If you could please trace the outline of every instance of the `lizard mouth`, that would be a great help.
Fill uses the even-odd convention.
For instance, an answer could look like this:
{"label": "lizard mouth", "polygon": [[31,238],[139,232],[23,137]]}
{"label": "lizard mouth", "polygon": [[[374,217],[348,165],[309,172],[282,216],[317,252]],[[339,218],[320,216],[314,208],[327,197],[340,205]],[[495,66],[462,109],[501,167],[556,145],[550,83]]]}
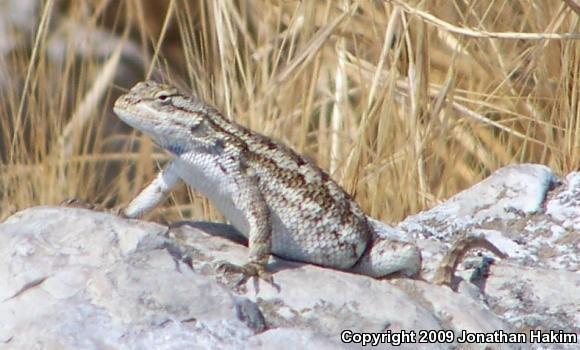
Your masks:
{"label": "lizard mouth", "polygon": [[135,103],[129,94],[127,94],[118,98],[115,102],[113,108],[114,113],[123,121],[133,127],[137,129],[142,129],[145,119],[143,115],[142,111],[140,111],[138,106],[133,103]]}

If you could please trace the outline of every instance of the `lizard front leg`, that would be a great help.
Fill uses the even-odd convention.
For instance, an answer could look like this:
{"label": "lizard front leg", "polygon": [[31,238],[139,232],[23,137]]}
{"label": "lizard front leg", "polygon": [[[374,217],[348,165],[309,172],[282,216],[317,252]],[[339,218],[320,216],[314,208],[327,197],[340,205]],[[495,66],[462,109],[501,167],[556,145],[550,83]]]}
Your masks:
{"label": "lizard front leg", "polygon": [[146,187],[130,202],[126,208],[120,210],[119,214],[128,218],[137,218],[149,212],[162,202],[176,185],[180,179],[177,172],[175,161],[171,161],[165,168],[161,170],[157,177]]}
{"label": "lizard front leg", "polygon": [[126,218],[137,218],[147,213],[153,209],[163,201],[175,186],[180,178],[177,174],[175,162],[171,162],[166,166],[150,184],[146,187],[124,208],[110,209],[106,209],[81,199],[74,198],[63,201],[60,205],[68,207],[87,209],[97,211],[107,211]]}

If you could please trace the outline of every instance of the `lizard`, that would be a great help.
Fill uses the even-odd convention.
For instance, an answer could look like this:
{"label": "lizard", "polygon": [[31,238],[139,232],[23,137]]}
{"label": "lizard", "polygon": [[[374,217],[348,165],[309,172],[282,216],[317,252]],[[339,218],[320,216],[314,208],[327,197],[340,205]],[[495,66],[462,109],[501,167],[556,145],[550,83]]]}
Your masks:
{"label": "lizard", "polygon": [[[152,210],[163,201],[177,184],[182,181],[205,195],[235,228],[248,239],[249,251],[247,263],[241,266],[225,263],[224,267],[241,273],[245,276],[260,278],[272,282],[272,277],[265,267],[271,254],[287,259],[379,278],[394,276],[418,278],[422,265],[421,252],[414,243],[378,236],[386,225],[366,215],[357,202],[323,170],[285,145],[226,118],[218,109],[196,97],[181,93],[174,87],[149,80],[138,83],[115,101],[113,111],[122,121],[152,138],[159,146],[171,153],[172,159],[159,173],[119,214],[127,218],[138,218]],[[467,251],[476,248],[484,248],[501,257],[506,257],[499,249],[484,237],[468,235],[456,241],[441,262],[432,283],[451,286],[457,265]]]}

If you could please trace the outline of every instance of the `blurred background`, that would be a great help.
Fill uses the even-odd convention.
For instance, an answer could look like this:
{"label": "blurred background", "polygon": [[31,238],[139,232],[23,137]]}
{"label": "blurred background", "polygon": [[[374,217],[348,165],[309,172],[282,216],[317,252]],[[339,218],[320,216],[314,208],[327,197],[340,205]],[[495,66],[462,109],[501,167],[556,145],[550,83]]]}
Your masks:
{"label": "blurred background", "polygon": [[[80,198],[110,208],[128,203],[152,178],[169,157],[146,137],[122,124],[111,111],[113,101],[138,81],[148,78],[168,82],[213,104],[235,121],[292,146],[329,172],[374,217],[390,223],[433,206],[488,176],[495,169],[511,163],[533,162],[548,165],[561,174],[580,169],[580,2],[576,0],[493,0],[293,1],[133,0],[115,1],[1,0],[0,5],[0,219],[29,206],[57,204],[67,198]],[[221,217],[204,198],[182,185],[149,219],[168,222],[183,218],[217,220]]]}

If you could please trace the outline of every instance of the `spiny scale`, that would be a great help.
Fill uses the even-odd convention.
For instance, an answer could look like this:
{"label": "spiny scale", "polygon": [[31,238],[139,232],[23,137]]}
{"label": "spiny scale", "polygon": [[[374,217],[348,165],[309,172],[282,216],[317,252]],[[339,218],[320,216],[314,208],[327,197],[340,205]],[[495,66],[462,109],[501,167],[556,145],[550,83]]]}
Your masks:
{"label": "spiny scale", "polygon": [[380,231],[383,224],[368,218],[355,201],[322,170],[289,148],[227,119],[214,107],[194,97],[183,95],[173,87],[149,81],[138,84],[116,101],[114,111],[122,120],[152,137],[159,145],[172,153],[175,158],[160,173],[124,210],[126,217],[138,217],[157,206],[180,179],[204,194],[241,233],[249,239],[250,253],[244,272],[256,276],[266,276],[264,267],[271,252],[285,258],[378,277],[396,273],[411,276],[417,275],[421,267],[421,256],[417,247],[409,243],[377,238],[376,231]]}

